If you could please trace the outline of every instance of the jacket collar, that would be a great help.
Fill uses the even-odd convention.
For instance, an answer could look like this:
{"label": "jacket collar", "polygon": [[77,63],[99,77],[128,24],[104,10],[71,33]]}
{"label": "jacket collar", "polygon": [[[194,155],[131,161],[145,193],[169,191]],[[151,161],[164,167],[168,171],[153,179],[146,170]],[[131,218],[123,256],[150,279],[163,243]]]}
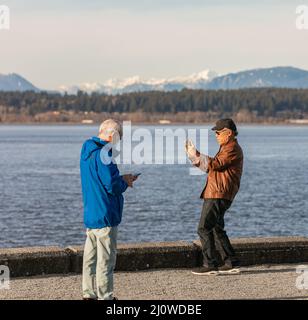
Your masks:
{"label": "jacket collar", "polygon": [[226,144],[222,146],[221,146],[219,150],[221,151],[221,150],[230,148],[234,147],[234,144],[235,146],[238,142],[236,138],[234,138],[234,139],[230,141]]}
{"label": "jacket collar", "polygon": [[108,142],[99,138],[99,137],[94,136],[93,138],[92,136],[92,139],[96,144],[104,146],[104,145],[108,144]]}

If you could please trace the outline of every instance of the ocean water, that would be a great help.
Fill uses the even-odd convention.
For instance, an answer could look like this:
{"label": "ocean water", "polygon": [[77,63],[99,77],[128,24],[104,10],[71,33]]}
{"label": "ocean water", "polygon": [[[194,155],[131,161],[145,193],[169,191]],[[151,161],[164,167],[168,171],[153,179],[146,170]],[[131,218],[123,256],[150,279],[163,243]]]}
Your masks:
{"label": "ocean water", "polygon": [[[84,243],[85,237],[79,169],[79,156],[82,143],[88,138],[96,134],[97,126],[0,126],[0,247],[14,247],[52,245],[64,246]],[[232,206],[226,214],[226,229],[230,237],[290,236],[295,235],[308,236],[308,127],[292,126],[240,126],[238,140],[243,149],[245,158],[241,188]],[[119,242],[191,240],[197,239],[197,227],[203,202],[199,197],[207,175],[189,175],[190,164],[172,165],[163,164],[119,165],[120,171],[125,173],[138,171],[142,173],[134,187],[125,193],[125,205],[122,222],[119,228]],[[213,133],[209,131],[209,153],[214,156],[218,149]],[[170,126],[171,130],[192,128],[199,129],[209,127],[189,126]],[[153,132],[154,126],[143,127]]]}

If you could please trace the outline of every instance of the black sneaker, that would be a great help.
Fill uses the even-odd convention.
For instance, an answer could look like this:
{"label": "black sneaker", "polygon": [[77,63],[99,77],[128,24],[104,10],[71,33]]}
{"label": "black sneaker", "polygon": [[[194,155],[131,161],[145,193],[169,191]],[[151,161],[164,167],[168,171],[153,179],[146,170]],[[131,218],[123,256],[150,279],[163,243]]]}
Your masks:
{"label": "black sneaker", "polygon": [[221,267],[225,265],[229,265],[233,267],[239,267],[241,264],[239,259],[235,258],[230,258],[232,259],[227,259],[224,261],[221,262],[223,263],[218,264],[218,267]]}
{"label": "black sneaker", "polygon": [[238,268],[234,268],[232,264],[224,264],[224,265],[219,267],[218,269],[219,273],[235,274],[240,273],[240,269]]}
{"label": "black sneaker", "polygon": [[192,270],[191,272],[196,275],[217,275],[218,273],[218,269],[215,267],[209,267],[203,266],[199,268],[197,268]]}
{"label": "black sneaker", "polygon": [[233,268],[234,267],[239,267],[240,265],[241,264],[239,259],[236,258],[231,260]]}

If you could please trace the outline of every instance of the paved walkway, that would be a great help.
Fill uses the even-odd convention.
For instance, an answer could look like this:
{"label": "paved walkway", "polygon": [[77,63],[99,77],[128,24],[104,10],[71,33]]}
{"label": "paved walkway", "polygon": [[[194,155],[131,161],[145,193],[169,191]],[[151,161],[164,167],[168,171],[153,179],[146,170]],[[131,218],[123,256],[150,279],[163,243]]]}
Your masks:
{"label": "paved walkway", "polygon": [[[265,265],[257,267],[242,268],[240,274],[234,275],[202,276],[198,276],[191,274],[190,270],[184,269],[169,269],[139,272],[125,272],[115,273],[115,295],[120,299],[229,299],[308,299],[308,290],[300,290],[296,288],[296,280],[299,275],[295,272],[298,265],[282,265],[270,266]],[[40,277],[18,278],[12,279],[10,284],[11,290],[0,290],[0,299],[81,299],[81,275],[69,275],[56,275]]]}

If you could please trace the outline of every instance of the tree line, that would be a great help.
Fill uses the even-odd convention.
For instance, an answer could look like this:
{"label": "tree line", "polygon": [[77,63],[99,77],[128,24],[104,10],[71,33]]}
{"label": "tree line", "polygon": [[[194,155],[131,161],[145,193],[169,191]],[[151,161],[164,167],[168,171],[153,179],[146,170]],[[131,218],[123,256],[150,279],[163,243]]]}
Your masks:
{"label": "tree line", "polygon": [[222,114],[237,114],[235,113],[246,111],[262,117],[275,117],[285,113],[302,117],[308,113],[308,89],[266,88],[253,88],[249,89],[229,90],[196,90],[184,89],[180,91],[166,92],[153,91],[130,93],[118,95],[110,95],[95,93],[90,94],[79,91],[76,95],[44,92],[36,93],[32,91],[20,92],[0,92],[0,106],[8,112],[19,113],[25,113],[33,116],[40,113],[55,111],[93,112],[98,113],[104,112],[109,113],[134,113],[138,112],[153,113],[206,112],[212,112]]}

